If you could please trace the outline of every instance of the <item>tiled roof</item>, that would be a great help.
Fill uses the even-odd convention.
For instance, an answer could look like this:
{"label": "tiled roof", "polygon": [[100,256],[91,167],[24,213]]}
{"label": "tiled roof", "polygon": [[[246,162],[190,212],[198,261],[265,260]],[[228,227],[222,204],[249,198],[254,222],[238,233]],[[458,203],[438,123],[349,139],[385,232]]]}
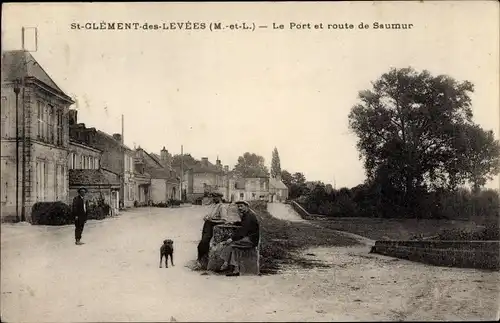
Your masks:
{"label": "tiled roof", "polygon": [[72,102],[74,101],[62,91],[59,87],[45,71],[39,63],[35,59],[30,52],[19,50],[13,51],[6,51],[2,53],[2,82],[9,81],[13,81],[22,77],[32,77],[48,86]]}
{"label": "tiled roof", "polygon": [[288,189],[287,187],[282,181],[272,177],[270,177],[269,180],[269,186],[278,189]]}
{"label": "tiled roof", "polygon": [[69,169],[69,186],[83,186],[90,185],[88,186],[97,185],[114,185],[119,184],[119,180],[115,174],[101,170],[89,169]]}
{"label": "tiled roof", "polygon": [[197,163],[189,168],[190,169],[192,169],[194,173],[219,173],[223,172],[223,169],[221,169],[214,165],[208,161],[207,164],[205,164],[201,161],[197,161]]}
{"label": "tiled roof", "polygon": [[133,150],[124,144],[122,144],[110,135],[100,130],[97,130],[97,134],[106,138],[109,140],[112,140],[126,149],[130,151],[132,151]]}

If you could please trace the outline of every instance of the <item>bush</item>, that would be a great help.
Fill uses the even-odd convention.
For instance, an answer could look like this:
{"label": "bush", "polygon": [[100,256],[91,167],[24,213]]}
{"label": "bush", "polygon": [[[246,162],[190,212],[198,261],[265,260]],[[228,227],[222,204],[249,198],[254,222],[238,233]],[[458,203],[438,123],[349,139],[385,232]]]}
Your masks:
{"label": "bush", "polygon": [[437,239],[440,240],[457,240],[464,241],[462,240],[473,241],[496,241],[500,240],[500,228],[498,224],[490,224],[485,227],[477,230],[457,229],[452,229],[444,230],[438,234]]}
{"label": "bush", "polygon": [[59,202],[38,202],[33,205],[32,210],[32,224],[37,225],[62,225],[73,224],[74,220],[72,215],[71,208],[67,204],[57,201]]}
{"label": "bush", "polygon": [[167,205],[171,207],[174,206],[180,206],[182,203],[182,201],[177,199],[170,199],[167,203]]}

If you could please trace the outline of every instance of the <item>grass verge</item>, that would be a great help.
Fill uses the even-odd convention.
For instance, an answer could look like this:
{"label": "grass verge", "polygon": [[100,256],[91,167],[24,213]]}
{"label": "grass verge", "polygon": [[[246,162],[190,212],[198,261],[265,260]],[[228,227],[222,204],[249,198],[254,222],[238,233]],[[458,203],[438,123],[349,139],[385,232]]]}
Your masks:
{"label": "grass verge", "polygon": [[320,262],[303,258],[297,253],[311,247],[320,247],[335,246],[339,247],[357,245],[358,241],[352,238],[341,235],[327,228],[323,228],[303,222],[290,222],[274,218],[267,212],[267,204],[264,202],[257,201],[251,203],[251,208],[256,211],[258,217],[260,222],[261,232],[261,274],[275,274],[283,264],[294,264],[306,268],[326,266]]}
{"label": "grass verge", "polygon": [[417,219],[392,219],[370,218],[355,218],[335,218],[319,220],[311,220],[311,222],[328,229],[350,232],[356,234],[366,237],[373,240],[408,240],[415,239],[419,237],[430,237],[439,235],[446,230],[459,231],[475,231],[481,228],[475,221],[449,220]]}

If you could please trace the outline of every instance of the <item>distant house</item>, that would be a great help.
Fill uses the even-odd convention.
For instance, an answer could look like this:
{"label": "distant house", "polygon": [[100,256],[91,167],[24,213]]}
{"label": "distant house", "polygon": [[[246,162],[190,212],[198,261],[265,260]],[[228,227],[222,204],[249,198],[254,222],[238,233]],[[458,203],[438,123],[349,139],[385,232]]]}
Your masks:
{"label": "distant house", "polygon": [[171,199],[178,198],[179,184],[179,179],[175,171],[169,166],[168,153],[164,148],[161,152],[161,156],[148,153],[140,147],[135,150],[135,163],[141,167],[144,174],[148,174],[150,178],[150,184],[147,188],[148,194],[148,202],[157,203],[163,202],[164,203]]}
{"label": "distant house", "polygon": [[269,188],[269,178],[266,174],[262,174],[259,176],[243,178],[238,176],[234,172],[230,172],[227,178],[228,184],[228,193],[229,201],[233,202],[241,200],[251,201],[254,200],[264,200],[268,201],[270,199]]}
{"label": "distant house", "polygon": [[186,190],[186,196],[187,200],[192,202],[197,199],[202,197],[207,194],[214,193],[218,193],[223,195],[223,198],[227,199],[227,192],[226,188],[227,186],[226,173],[220,161],[217,158],[216,165],[210,163],[207,157],[203,157],[200,161],[189,167],[184,171],[183,186]]}
{"label": "distant house", "polygon": [[69,141],[67,116],[69,108],[74,102],[53,80],[29,52],[19,50],[2,52],[1,121],[1,142],[2,146],[1,167],[1,218],[6,221],[17,220],[31,221],[31,208],[37,202],[63,201],[68,204],[68,175],[67,162]]}
{"label": "distant house", "polygon": [[288,197],[288,189],[286,185],[282,182],[280,177],[276,178],[273,177],[269,178],[269,201],[272,202],[281,202],[285,201]]}
{"label": "distant house", "polygon": [[95,202],[100,199],[110,206],[113,214],[118,212],[119,204],[120,178],[119,175],[110,171],[100,167],[100,162],[102,155],[102,151],[70,139],[68,164],[69,172],[69,192],[70,202],[78,193],[78,189],[83,186],[87,188],[89,198]]}

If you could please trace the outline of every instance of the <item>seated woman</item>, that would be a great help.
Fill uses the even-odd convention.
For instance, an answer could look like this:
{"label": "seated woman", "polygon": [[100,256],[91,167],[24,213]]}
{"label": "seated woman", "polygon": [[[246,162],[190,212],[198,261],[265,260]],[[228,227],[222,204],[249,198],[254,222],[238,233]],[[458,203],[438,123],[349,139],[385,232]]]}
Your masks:
{"label": "seated woman", "polygon": [[231,238],[226,241],[226,245],[221,253],[221,257],[224,261],[224,263],[220,269],[222,271],[232,268],[232,272],[228,273],[227,276],[239,276],[239,268],[238,259],[236,259],[236,253],[238,249],[251,249],[257,247],[260,239],[260,229],[257,217],[254,211],[249,208],[249,204],[244,201],[238,201],[236,204],[238,208],[238,213],[242,221],[234,224],[241,225],[241,227],[233,234]]}
{"label": "seated woman", "polygon": [[214,207],[209,214],[204,217],[204,223],[202,231],[202,236],[201,240],[198,245],[198,255],[197,259],[200,267],[204,268],[206,265],[204,260],[208,255],[210,247],[210,241],[213,235],[213,227],[218,224],[224,223],[227,221],[223,218],[224,209],[222,204],[220,198],[214,198]]}

